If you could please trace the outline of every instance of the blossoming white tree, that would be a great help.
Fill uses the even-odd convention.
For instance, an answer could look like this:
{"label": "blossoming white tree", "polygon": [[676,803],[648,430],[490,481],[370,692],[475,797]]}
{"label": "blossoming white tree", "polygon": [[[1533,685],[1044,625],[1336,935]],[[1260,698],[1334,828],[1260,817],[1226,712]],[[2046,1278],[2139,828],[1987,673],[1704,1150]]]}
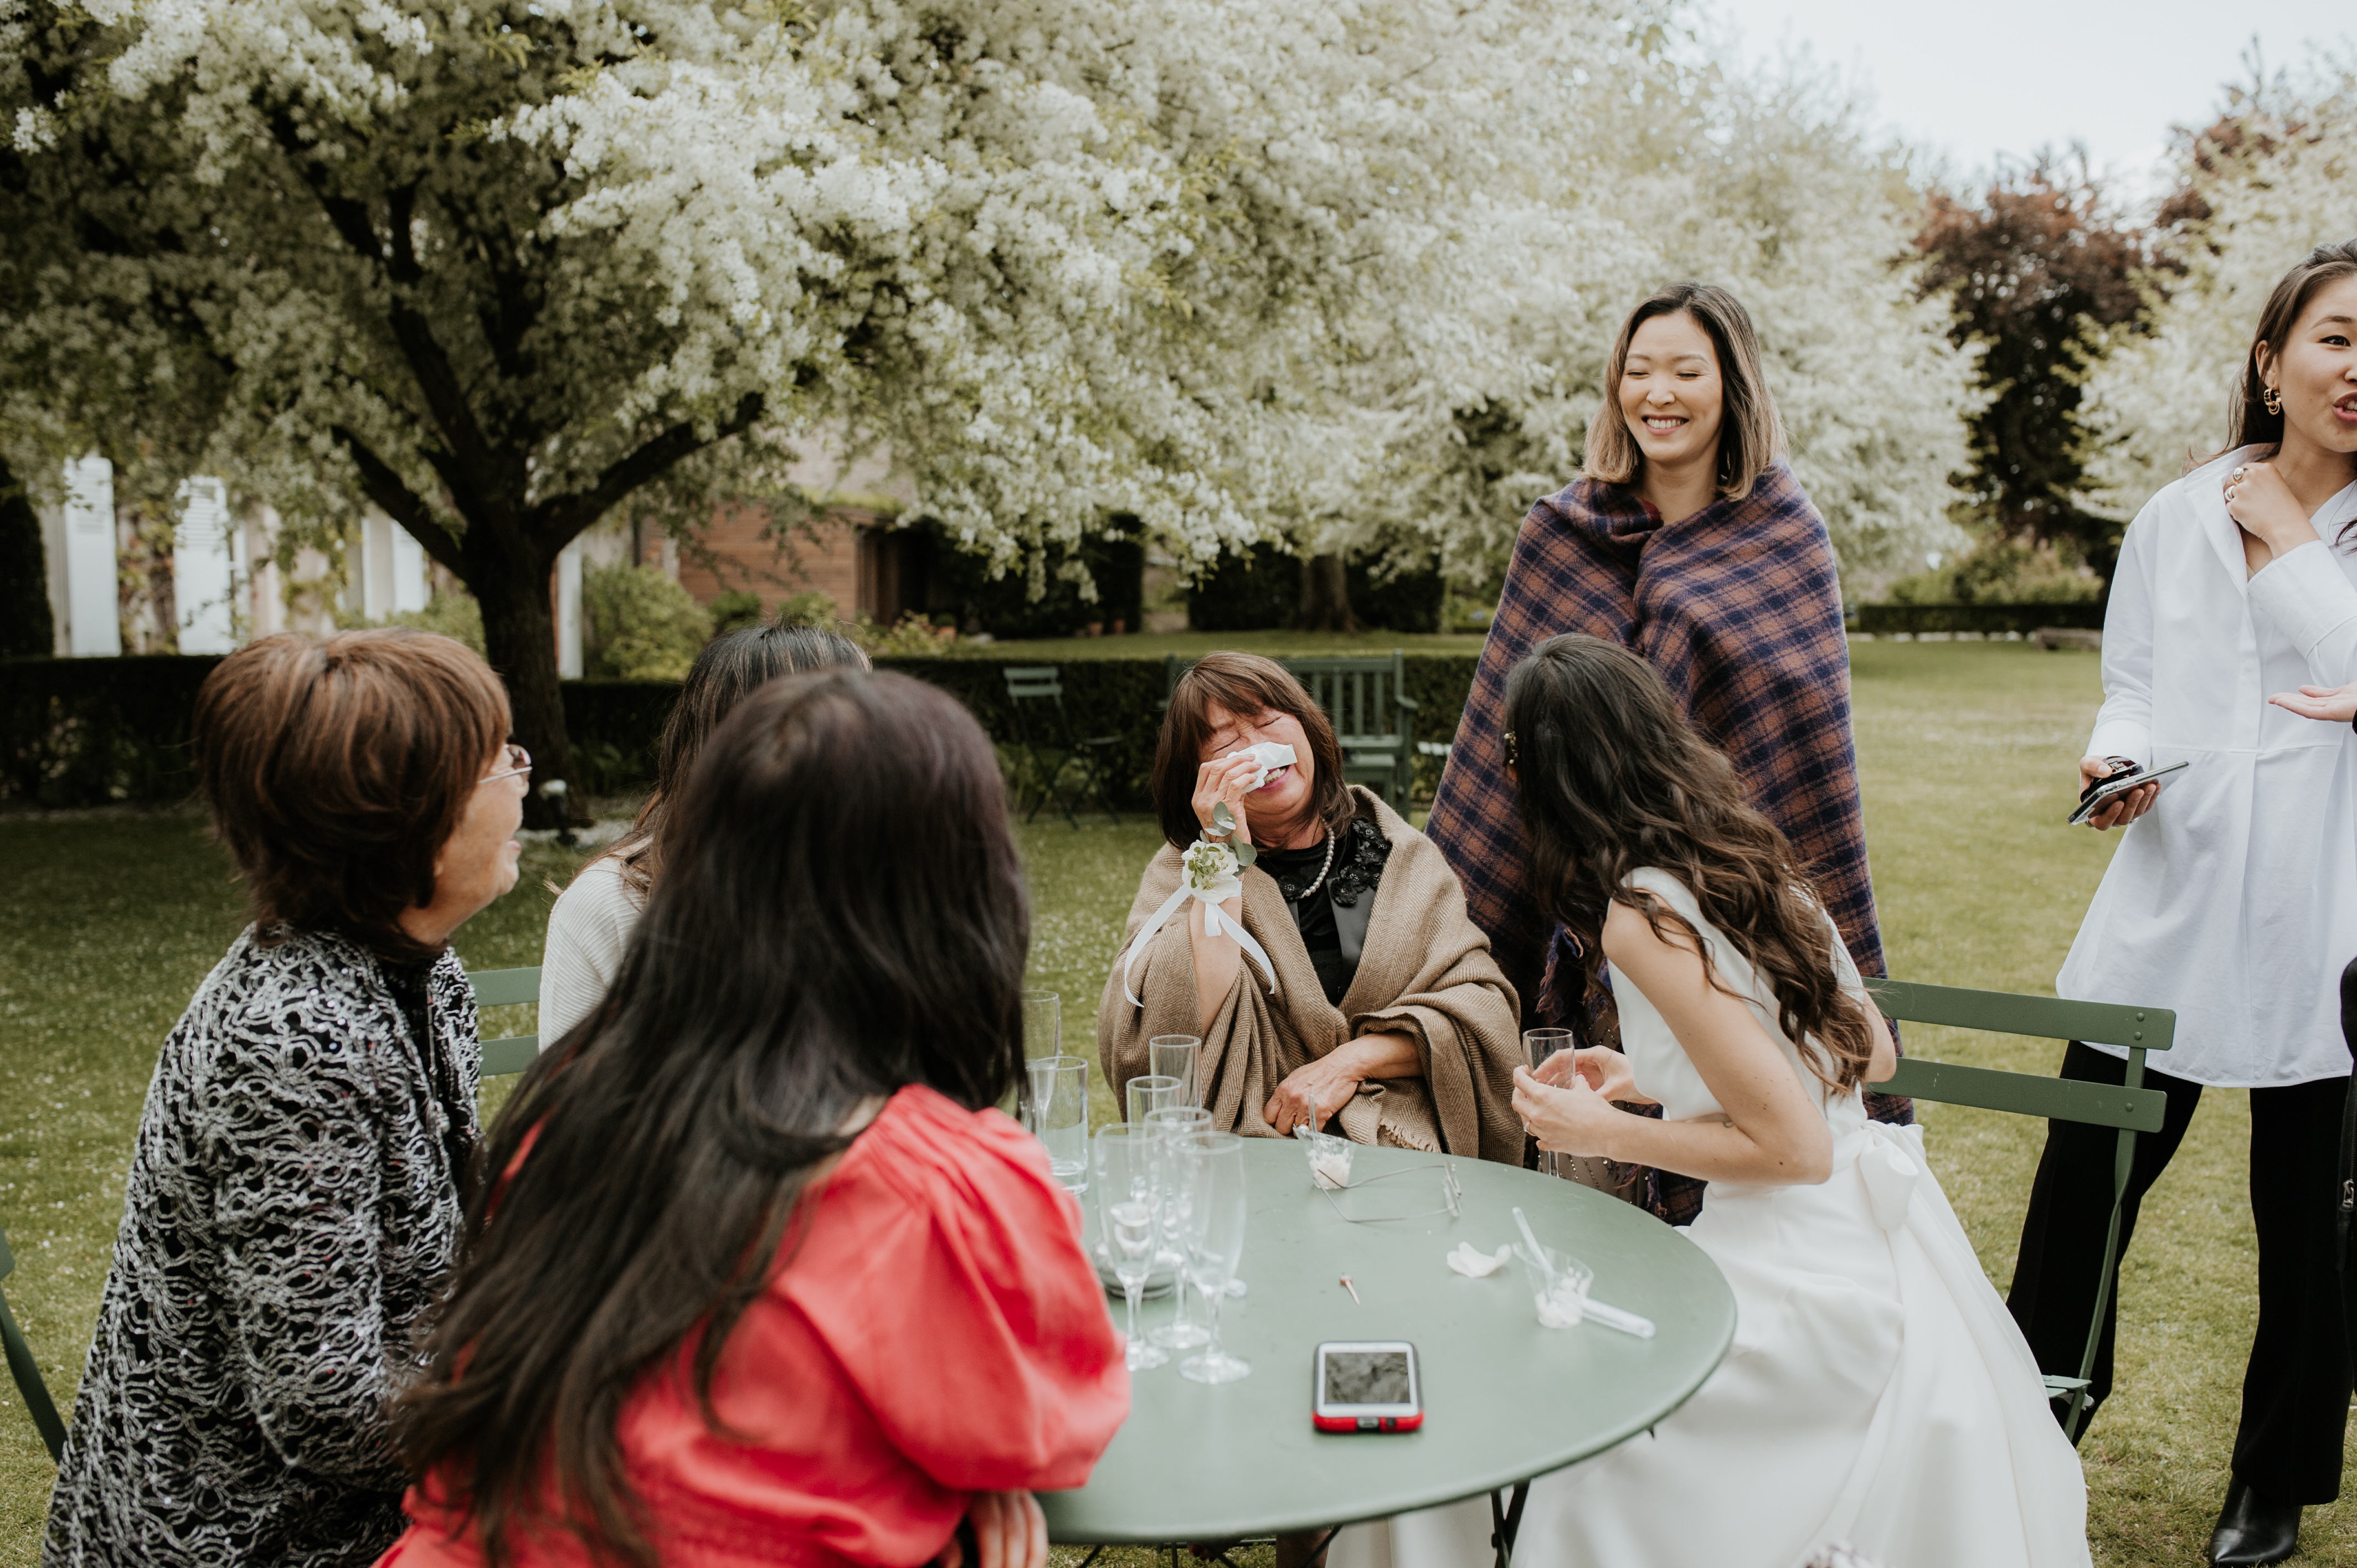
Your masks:
{"label": "blossoming white tree", "polygon": [[2145,334],[2123,332],[2091,373],[2085,396],[2092,446],[2088,466],[2092,504],[2122,519],[2132,516],[2155,491],[2224,446],[2231,398],[2264,303],[2280,276],[2319,244],[2357,237],[2357,79],[2343,76],[2287,86],[2238,106],[2236,145],[2191,148],[2190,182],[2210,214],[2190,229],[2179,253],[2187,272],[2172,280]]}

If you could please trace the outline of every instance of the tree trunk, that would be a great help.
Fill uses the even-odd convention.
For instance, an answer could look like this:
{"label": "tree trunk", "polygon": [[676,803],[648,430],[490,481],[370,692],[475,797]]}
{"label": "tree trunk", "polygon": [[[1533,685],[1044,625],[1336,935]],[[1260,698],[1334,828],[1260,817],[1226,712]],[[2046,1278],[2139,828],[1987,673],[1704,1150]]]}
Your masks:
{"label": "tree trunk", "polygon": [[533,757],[533,788],[525,802],[525,827],[565,830],[586,807],[571,788],[552,793],[547,787],[558,779],[572,783],[570,747],[557,666],[550,579],[553,564],[521,543],[501,552],[489,548],[490,527],[470,527],[463,543],[468,569],[464,579],[481,608],[488,660],[505,681],[511,705],[514,736]]}
{"label": "tree trunk", "polygon": [[1350,602],[1345,562],[1340,553],[1313,555],[1303,566],[1297,630],[1352,632],[1358,629]]}
{"label": "tree trunk", "polygon": [[5,461],[0,459],[0,657],[49,656],[55,651],[55,631],[48,592],[48,578],[40,522],[28,496]]}

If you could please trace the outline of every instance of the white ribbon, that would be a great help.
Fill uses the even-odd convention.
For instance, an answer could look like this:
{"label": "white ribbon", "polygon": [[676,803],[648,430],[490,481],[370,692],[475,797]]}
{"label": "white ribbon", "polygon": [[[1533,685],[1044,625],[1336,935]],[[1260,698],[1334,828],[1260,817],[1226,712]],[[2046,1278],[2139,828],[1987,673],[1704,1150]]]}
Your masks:
{"label": "white ribbon", "polygon": [[1136,960],[1170,916],[1181,908],[1190,897],[1205,904],[1205,928],[1208,935],[1231,934],[1265,972],[1272,997],[1278,991],[1273,963],[1263,947],[1236,918],[1223,917],[1219,906],[1227,899],[1242,895],[1241,883],[1234,870],[1232,854],[1221,845],[1208,845],[1200,840],[1189,854],[1208,847],[1220,850],[1230,865],[1224,877],[1206,886],[1196,886],[1183,863],[1181,884],[1144,924],[1125,956],[1122,969],[1125,993],[1133,1006],[1144,1005],[1130,985],[1130,975]]}

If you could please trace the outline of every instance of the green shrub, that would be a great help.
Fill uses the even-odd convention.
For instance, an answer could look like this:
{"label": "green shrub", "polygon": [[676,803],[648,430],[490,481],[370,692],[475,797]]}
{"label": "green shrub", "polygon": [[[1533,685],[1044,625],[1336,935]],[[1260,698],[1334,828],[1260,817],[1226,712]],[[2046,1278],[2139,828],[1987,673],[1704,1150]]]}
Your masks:
{"label": "green shrub", "polygon": [[2013,605],[2090,603],[2102,597],[2102,582],[2075,560],[2063,560],[2051,546],[2037,546],[2000,540],[1986,540],[1939,566],[1897,580],[1887,592],[1889,603],[1903,605]]}
{"label": "green shrub", "polygon": [[780,603],[774,618],[780,625],[803,624],[832,629],[841,621],[839,607],[832,596],[819,590],[807,590],[788,596]]}
{"label": "green shrub", "polygon": [[729,590],[717,595],[705,607],[711,625],[711,635],[716,638],[748,626],[759,626],[764,619],[761,599],[758,594],[743,590]]}
{"label": "green shrub", "polygon": [[487,657],[482,618],[479,604],[471,595],[461,593],[435,593],[424,611],[398,612],[375,624],[407,626],[449,637],[468,646],[479,656]]}
{"label": "green shrub", "polygon": [[711,635],[712,620],[683,586],[657,567],[618,564],[585,570],[582,588],[585,674],[625,681],[682,681]]}

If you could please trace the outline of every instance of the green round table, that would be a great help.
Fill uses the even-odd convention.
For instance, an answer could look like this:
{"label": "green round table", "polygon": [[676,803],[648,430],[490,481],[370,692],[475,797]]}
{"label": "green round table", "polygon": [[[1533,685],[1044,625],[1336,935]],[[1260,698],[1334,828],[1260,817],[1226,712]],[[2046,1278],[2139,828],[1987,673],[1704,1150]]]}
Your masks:
{"label": "green round table", "polygon": [[[1426,1166],[1332,1196],[1351,1216],[1437,1214],[1372,1224],[1351,1224],[1311,1186],[1304,1148],[1291,1139],[1246,1141],[1247,1236],[1239,1273],[1250,1291],[1221,1305],[1223,1344],[1253,1365],[1249,1379],[1212,1387],[1184,1380],[1172,1362],[1134,1374],[1131,1413],[1082,1489],[1040,1496],[1051,1540],[1071,1543],[1222,1541],[1322,1529],[1497,1492],[1614,1446],[1674,1412],[1717,1368],[1734,1334],[1735,1303],[1723,1275],[1702,1250],[1648,1214],[1574,1183],[1491,1163],[1364,1145],[1356,1149],[1351,1180]],[[1320,1341],[1391,1338],[1416,1344],[1426,1418],[1420,1431],[1396,1434],[1321,1434],[1311,1426],[1314,1348]],[[1540,1240],[1589,1264],[1597,1298],[1652,1318],[1658,1333],[1644,1340],[1587,1323],[1555,1330],[1540,1326],[1517,1263],[1480,1280],[1449,1270],[1443,1257],[1463,1240],[1490,1252],[1518,1236],[1510,1209],[1521,1204]],[[1168,1320],[1168,1300],[1141,1305],[1141,1331]],[[1444,1165],[1461,1187],[1458,1218],[1445,1211]]]}

